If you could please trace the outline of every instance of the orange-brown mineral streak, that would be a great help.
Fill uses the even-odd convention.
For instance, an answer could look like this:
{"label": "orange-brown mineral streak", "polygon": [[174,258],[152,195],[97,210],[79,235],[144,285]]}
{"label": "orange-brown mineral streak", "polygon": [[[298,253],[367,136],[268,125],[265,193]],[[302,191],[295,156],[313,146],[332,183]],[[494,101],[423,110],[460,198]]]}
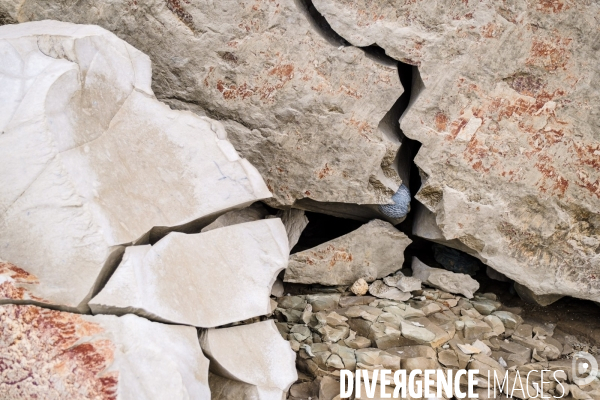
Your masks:
{"label": "orange-brown mineral streak", "polygon": [[91,340],[91,336],[102,333],[103,329],[100,325],[86,321],[80,315],[23,305],[0,305],[0,346],[3,350],[0,359],[0,399],[58,398],[81,399],[115,400],[117,396],[118,372],[102,373],[112,364],[114,357],[114,344],[106,339]]}

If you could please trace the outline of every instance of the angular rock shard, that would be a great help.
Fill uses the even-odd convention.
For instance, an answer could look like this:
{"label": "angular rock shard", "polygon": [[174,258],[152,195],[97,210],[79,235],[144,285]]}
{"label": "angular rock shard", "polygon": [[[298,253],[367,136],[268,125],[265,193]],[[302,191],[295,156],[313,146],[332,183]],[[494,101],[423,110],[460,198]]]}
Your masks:
{"label": "angular rock shard", "polygon": [[284,279],[287,282],[311,284],[316,283],[327,285],[351,285],[361,277],[369,282],[382,278],[400,269],[404,260],[403,251],[411,243],[410,239],[387,222],[379,220],[373,220],[354,231],[313,248],[292,255]]}
{"label": "angular rock shard", "polygon": [[475,252],[483,262],[540,295],[559,294],[600,301],[600,141],[598,133],[600,114],[592,112],[600,88],[597,75],[600,54],[597,50],[597,30],[600,11],[595,2],[552,1],[514,2],[508,7],[497,1],[377,2],[362,0],[313,0],[314,5],[336,32],[353,45],[362,46],[377,44],[391,57],[419,67],[420,78],[415,79],[410,106],[400,120],[403,133],[423,144],[415,160],[424,179],[416,198],[434,213],[445,240],[458,241]]}
{"label": "angular rock shard", "polygon": [[0,10],[19,22],[48,19],[101,25],[151,56],[155,70],[153,86],[160,97],[179,108],[188,108],[203,114],[219,116],[224,122],[233,144],[262,173],[279,204],[291,205],[296,199],[309,198],[320,201],[371,204],[385,204],[401,183],[394,168],[394,161],[400,142],[379,130],[378,124],[402,92],[396,66],[381,64],[371,60],[362,50],[324,38],[304,13],[300,2],[284,0],[253,3],[233,2],[204,3],[157,0],[133,3],[123,0],[103,3],[101,13],[82,4],[64,1],[28,0],[16,3],[11,0],[0,0]]}
{"label": "angular rock shard", "polygon": [[227,139],[226,131],[217,121],[174,110],[156,100],[150,88],[151,66],[147,56],[100,27],[76,25],[52,21],[0,26],[0,79],[3,89],[0,93],[0,185],[0,257],[25,273],[37,283],[15,280],[4,275],[0,279],[11,279],[11,293],[3,292],[4,300],[21,300],[52,304],[68,309],[86,310],[86,303],[123,251],[117,246],[138,240],[152,228],[181,226],[196,220],[212,218],[220,213],[271,196],[258,171],[238,155]]}
{"label": "angular rock shard", "polygon": [[3,399],[30,399],[34,398],[143,400],[162,399],[210,399],[208,376],[209,360],[203,355],[198,343],[196,330],[192,327],[168,325],[152,322],[130,314],[122,317],[81,315],[22,305],[2,305],[0,309],[0,344],[2,350],[2,372],[0,376],[0,391]]}
{"label": "angular rock shard", "polygon": [[211,361],[211,372],[224,377],[256,386],[258,390],[259,400],[282,400],[292,384],[297,380],[297,373],[295,365],[295,354],[290,347],[287,341],[283,339],[277,329],[272,319],[252,324],[220,329],[209,329],[203,332],[200,337],[200,343],[206,355]]}
{"label": "angular rock shard", "polygon": [[113,313],[122,314],[130,312],[158,320],[202,327],[214,327],[271,313],[269,296],[278,273],[286,267],[289,251],[286,231],[280,219],[268,219],[229,226],[198,234],[171,233],[154,245],[128,247],[122,262],[101,292],[90,301],[89,305],[94,313]]}
{"label": "angular rock shard", "polygon": [[413,277],[419,279],[424,283],[443,290],[450,293],[458,293],[468,298],[473,298],[474,294],[479,288],[479,283],[468,275],[464,274],[456,273],[442,269],[430,267],[423,263],[417,258],[413,256],[412,263]]}

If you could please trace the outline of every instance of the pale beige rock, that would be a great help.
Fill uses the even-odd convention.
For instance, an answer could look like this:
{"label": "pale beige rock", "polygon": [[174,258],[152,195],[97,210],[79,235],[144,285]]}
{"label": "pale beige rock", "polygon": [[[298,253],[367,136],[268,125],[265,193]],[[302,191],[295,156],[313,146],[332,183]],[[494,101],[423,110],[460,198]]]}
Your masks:
{"label": "pale beige rock", "polygon": [[127,0],[116,0],[102,3],[101,9],[67,1],[23,1],[1,0],[0,9],[19,22],[48,19],[101,25],[150,55],[155,69],[154,87],[159,97],[176,107],[191,109],[198,113],[215,116],[222,120],[236,149],[259,169],[278,203],[289,205],[298,199],[308,198],[320,201],[371,204],[387,203],[401,181],[393,167],[400,141],[377,126],[402,92],[396,66],[378,63],[370,59],[359,49],[322,36],[303,12],[302,3],[289,0],[256,3],[228,2],[200,3],[175,0],[152,0],[134,3]]}
{"label": "pale beige rock", "polygon": [[560,299],[565,296],[558,294],[546,294],[538,295],[529,288],[518,283],[515,283],[514,286],[515,290],[521,299],[529,303],[545,306],[552,304]]}
{"label": "pale beige rock", "polygon": [[221,376],[256,386],[261,400],[282,399],[291,386],[298,378],[295,365],[295,354],[291,349],[287,341],[282,338],[274,324],[273,320],[268,320],[251,324],[219,329],[209,329],[201,333],[200,340],[203,351],[211,361],[211,371]]}
{"label": "pale beige rock", "polygon": [[2,399],[69,399],[78,400],[109,397],[118,400],[187,399],[210,399],[208,376],[209,360],[203,355],[198,343],[196,330],[192,327],[160,324],[132,315],[119,317],[81,315],[22,305],[1,305],[0,310],[0,341],[3,363],[0,387]]}
{"label": "pale beige rock", "polygon": [[354,282],[350,288],[351,292],[358,296],[362,296],[366,294],[369,290],[369,286],[367,282],[362,278],[361,278]]}
{"label": "pale beige rock", "polygon": [[403,292],[396,288],[388,286],[380,280],[378,280],[369,285],[369,293],[374,296],[378,298],[393,300],[398,301],[406,301],[412,297],[410,292]]}
{"label": "pale beige rock", "polygon": [[123,260],[102,291],[90,301],[89,305],[94,313],[134,313],[163,321],[203,327],[214,327],[271,313],[270,292],[278,273],[286,267],[289,248],[285,229],[280,219],[268,219],[229,226],[197,234],[171,233],[154,245],[128,247]]}
{"label": "pale beige rock", "polygon": [[47,303],[67,309],[87,310],[86,302],[104,281],[122,252],[120,245],[147,238],[147,233],[156,226],[164,235],[165,227],[183,227],[194,221],[207,221],[230,209],[247,205],[270,194],[258,171],[236,153],[221,123],[187,112],[175,111],[156,100],[150,87],[151,65],[147,56],[100,27],[75,25],[53,21],[0,26],[0,79],[3,89],[0,94],[0,187],[0,258],[11,264],[1,266],[1,300]]}
{"label": "pale beige rock", "polygon": [[287,232],[290,251],[298,242],[302,233],[308,224],[308,219],[305,215],[304,210],[292,209],[286,210],[280,210],[276,216],[281,219],[285,227]]}
{"label": "pale beige rock", "polygon": [[357,279],[362,278],[369,282],[382,278],[400,269],[404,260],[403,251],[412,241],[389,223],[381,220],[373,220],[352,232],[308,250],[293,254],[290,258],[289,265],[283,281],[295,283],[317,283],[325,285],[352,285]]}
{"label": "pale beige rock", "polygon": [[479,289],[479,283],[468,275],[464,274],[456,273],[442,269],[436,268],[432,268],[423,263],[418,258],[413,257],[412,263],[413,277],[418,279],[425,283],[437,288],[441,289],[450,293],[458,293],[468,298],[472,298],[474,296],[474,292]]}
{"label": "pale beige rock", "polygon": [[255,203],[250,206],[239,210],[230,211],[220,216],[214,221],[202,229],[201,232],[207,232],[211,230],[237,224],[259,220],[265,218],[268,213],[265,207],[260,203]]}
{"label": "pale beige rock", "polygon": [[413,86],[411,103],[401,122],[403,133],[423,144],[415,160],[423,179],[423,184],[416,198],[432,211],[446,241],[457,240],[477,252],[485,263],[540,295],[560,294],[600,301],[600,280],[588,278],[600,274],[600,172],[598,162],[599,146],[597,128],[600,116],[591,111],[599,88],[596,67],[600,59],[595,38],[600,10],[595,2],[548,1],[503,3],[490,0],[457,3],[451,0],[436,2],[373,2],[365,0],[313,0],[314,5],[338,34],[356,46],[380,45],[393,58],[418,66],[420,75]]}

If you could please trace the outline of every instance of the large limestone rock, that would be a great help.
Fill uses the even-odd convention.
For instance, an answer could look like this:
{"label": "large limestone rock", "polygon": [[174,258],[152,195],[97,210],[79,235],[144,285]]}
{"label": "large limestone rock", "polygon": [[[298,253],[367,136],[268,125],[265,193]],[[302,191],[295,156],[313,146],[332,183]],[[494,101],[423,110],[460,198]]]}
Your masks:
{"label": "large limestone rock", "polygon": [[157,0],[141,1],[117,0],[95,4],[50,0],[0,0],[0,12],[19,22],[48,19],[99,25],[111,31],[134,46],[150,55],[154,66],[154,88],[160,98],[177,107],[187,108],[223,120],[233,144],[263,175],[278,204],[292,204],[296,199],[309,198],[317,201],[378,204],[388,202],[400,184],[394,161],[400,141],[377,127],[402,92],[396,66],[381,64],[369,58],[360,49],[342,45],[343,41],[321,32],[310,20],[300,1],[287,0],[255,2],[233,1],[192,2],[173,0]]}
{"label": "large limestone rock", "polygon": [[123,251],[119,246],[140,239],[153,227],[178,227],[196,220],[211,218],[229,209],[271,196],[257,170],[239,156],[228,141],[226,132],[218,122],[186,112],[175,111],[156,100],[150,88],[151,66],[147,56],[100,27],[76,25],[52,21],[0,26],[0,132],[0,258],[10,264],[3,264],[0,281],[4,287],[0,301],[28,301],[53,304],[69,309],[86,310],[86,303]]}
{"label": "large limestone rock", "polygon": [[410,239],[387,222],[380,220],[373,220],[354,231],[313,248],[291,255],[288,267],[285,274],[284,281],[293,283],[333,285],[351,285],[360,278],[364,278],[368,282],[380,279],[402,268],[404,258],[403,253],[405,248],[411,243]]}
{"label": "large limestone rock", "polygon": [[600,116],[595,110],[600,84],[597,71],[600,55],[597,49],[597,31],[600,9],[595,2],[538,1],[505,3],[490,0],[463,2],[447,0],[435,2],[314,0],[314,4],[335,31],[351,43],[360,46],[378,44],[393,58],[418,66],[420,77],[416,77],[410,107],[401,120],[402,132],[423,144],[415,161],[422,171],[423,185],[416,198],[433,212],[445,240],[457,240],[475,251],[485,263],[538,294],[561,294],[600,301],[600,138],[599,134]]}
{"label": "large limestone rock", "polygon": [[210,399],[208,378],[209,361],[202,353],[197,338],[196,330],[192,327],[168,325],[152,322],[130,314],[122,317],[81,315],[22,305],[2,305],[0,309],[0,346],[2,350],[2,369],[0,373],[0,394],[3,399],[113,399],[117,400],[192,399]]}
{"label": "large limestone rock", "polygon": [[225,227],[198,234],[171,233],[154,245],[128,247],[122,262],[103,290],[89,302],[93,313],[113,313],[122,314],[131,312],[163,321],[203,327],[214,327],[271,313],[269,295],[278,273],[287,266],[289,251],[286,231],[280,219],[269,219]]}
{"label": "large limestone rock", "polygon": [[200,337],[200,343],[206,355],[211,361],[211,371],[220,376],[255,386],[257,390],[258,400],[280,400],[285,399],[285,394],[298,377],[295,365],[295,355],[287,341],[283,339],[272,319],[252,324],[220,329],[210,329],[203,332]]}

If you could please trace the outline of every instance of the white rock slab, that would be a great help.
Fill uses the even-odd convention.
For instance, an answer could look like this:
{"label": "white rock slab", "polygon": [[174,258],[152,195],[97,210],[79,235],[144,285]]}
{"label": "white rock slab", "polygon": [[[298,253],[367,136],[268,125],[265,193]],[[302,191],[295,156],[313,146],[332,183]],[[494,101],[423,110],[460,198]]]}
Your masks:
{"label": "white rock slab", "polygon": [[122,317],[81,315],[22,305],[2,305],[0,312],[0,345],[2,349],[3,369],[0,375],[0,391],[2,399],[29,399],[34,398],[79,400],[92,399],[139,400],[171,399],[175,400],[210,399],[208,376],[209,360],[203,355],[198,343],[196,330],[192,327],[160,324],[132,315]]}
{"label": "white rock slab", "polygon": [[450,293],[458,293],[468,298],[473,298],[474,294],[479,288],[479,283],[468,275],[454,272],[443,269],[429,267],[418,259],[417,257],[413,257],[412,262],[413,277],[418,279],[426,284]]}
{"label": "white rock slab", "polygon": [[210,329],[203,332],[200,337],[200,341],[203,351],[211,361],[211,371],[221,376],[257,386],[260,400],[281,400],[289,388],[298,379],[295,363],[295,354],[287,341],[283,339],[272,319],[252,324],[220,329]]}
{"label": "white rock slab", "polygon": [[256,169],[238,155],[227,139],[226,131],[217,121],[174,110],[156,100],[150,87],[151,65],[147,56],[100,27],[77,25],[55,21],[0,26],[0,161],[0,258],[28,274],[35,283],[10,282],[12,296],[1,300],[19,300],[53,304],[66,309],[85,310],[87,301],[112,265],[109,259],[118,257],[123,251],[116,246],[137,240],[152,228],[179,226],[269,197],[270,193]]}
{"label": "white rock slab", "polygon": [[268,219],[229,226],[197,234],[171,233],[154,245],[128,247],[122,262],[101,292],[90,301],[90,307],[94,313],[113,313],[122,314],[131,312],[157,320],[203,327],[213,327],[271,313],[270,294],[278,273],[286,267],[289,253],[286,231],[280,219]]}

